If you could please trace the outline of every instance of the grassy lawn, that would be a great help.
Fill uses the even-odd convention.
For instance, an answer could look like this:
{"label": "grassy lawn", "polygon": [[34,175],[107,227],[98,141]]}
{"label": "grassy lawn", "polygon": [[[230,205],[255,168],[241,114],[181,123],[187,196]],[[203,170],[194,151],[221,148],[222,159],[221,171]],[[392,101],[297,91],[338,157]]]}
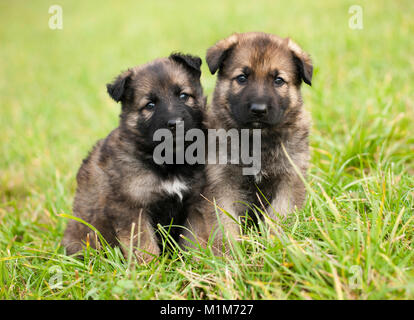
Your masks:
{"label": "grassy lawn", "polygon": [[[20,1],[0,1],[0,299],[414,299],[414,87],[414,5],[413,1],[250,1],[126,1],[109,3],[100,1],[58,1],[63,9],[63,30],[50,30],[48,8],[57,1]],[[122,70],[177,51],[195,54],[203,58],[208,47],[231,32],[264,31],[291,37],[312,55],[315,68],[313,87],[303,86],[305,105],[312,112],[313,126],[311,137],[312,155],[306,206],[281,224],[282,231],[275,237],[252,230],[242,242],[234,245],[232,259],[215,258],[208,249],[164,257],[146,266],[135,265],[130,259],[124,261],[117,248],[106,253],[87,250],[84,262],[64,256],[60,243],[67,220],[59,214],[70,214],[76,184],[75,176],[82,160],[96,140],[105,136],[117,125],[120,108],[107,95],[105,85]],[[363,7],[363,30],[354,30],[348,27],[349,7],[357,3]],[[203,61],[202,83],[210,101],[215,81]]]}

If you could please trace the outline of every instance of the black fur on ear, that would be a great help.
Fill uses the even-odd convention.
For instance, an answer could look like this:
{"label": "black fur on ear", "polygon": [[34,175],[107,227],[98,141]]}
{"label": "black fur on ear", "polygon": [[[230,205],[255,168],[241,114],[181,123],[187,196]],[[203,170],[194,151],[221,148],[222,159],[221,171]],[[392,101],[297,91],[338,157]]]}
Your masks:
{"label": "black fur on ear", "polygon": [[111,83],[106,85],[107,87],[107,91],[111,98],[117,102],[124,100],[125,96],[125,91],[128,85],[132,72],[131,70],[127,70],[121,74]]}
{"label": "black fur on ear", "polygon": [[207,50],[206,59],[210,72],[213,74],[222,67],[223,63],[230,53],[233,47],[237,44],[238,40],[238,34],[234,34],[222,40],[221,40]]}
{"label": "black fur on ear", "polygon": [[312,76],[313,71],[313,67],[312,65],[305,62],[295,55],[293,55],[294,62],[299,72],[299,74],[301,78],[304,82],[310,86],[311,86]]}
{"label": "black fur on ear", "polygon": [[202,59],[197,56],[193,56],[188,54],[184,54],[177,52],[178,53],[173,53],[168,57],[178,63],[179,63],[185,67],[193,74],[197,77],[200,78],[201,74],[201,69]]}
{"label": "black fur on ear", "polygon": [[307,84],[311,86],[312,77],[313,73],[313,65],[310,56],[305,52],[294,42],[291,39],[287,38],[288,46],[292,53],[294,62],[298,69],[301,80],[302,80]]}

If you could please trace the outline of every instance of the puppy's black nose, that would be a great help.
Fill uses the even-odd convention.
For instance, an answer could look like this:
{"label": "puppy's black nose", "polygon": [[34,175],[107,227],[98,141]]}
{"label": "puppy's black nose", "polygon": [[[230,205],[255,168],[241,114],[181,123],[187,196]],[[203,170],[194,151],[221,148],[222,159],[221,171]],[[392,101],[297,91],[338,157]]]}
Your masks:
{"label": "puppy's black nose", "polygon": [[167,124],[168,128],[170,128],[171,129],[176,127],[179,123],[183,121],[183,118],[179,117],[176,118],[168,120]]}
{"label": "puppy's black nose", "polygon": [[254,103],[250,105],[250,111],[254,114],[258,116],[261,116],[267,113],[267,105],[265,104],[260,104]]}

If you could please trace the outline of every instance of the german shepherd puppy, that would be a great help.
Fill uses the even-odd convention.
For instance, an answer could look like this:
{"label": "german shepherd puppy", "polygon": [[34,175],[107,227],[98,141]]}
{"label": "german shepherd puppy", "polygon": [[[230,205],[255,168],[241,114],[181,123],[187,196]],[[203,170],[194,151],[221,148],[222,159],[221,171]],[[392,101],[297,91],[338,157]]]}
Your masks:
{"label": "german shepherd puppy", "polygon": [[[205,180],[203,164],[158,164],[154,161],[153,152],[159,142],[153,141],[154,133],[160,128],[174,130],[179,123],[183,123],[184,129],[202,128],[203,116],[206,101],[200,82],[201,58],[177,53],[128,70],[117,77],[113,83],[107,85],[108,94],[117,102],[122,104],[119,126],[106,137],[98,142],[83,163],[77,175],[77,188],[73,208],[74,215],[94,226],[111,246],[120,245],[125,255],[132,243],[139,261],[148,261],[160,254],[160,238],[156,232],[157,226],[182,225],[187,215],[186,208],[194,202],[199,201],[198,197]],[[80,251],[87,240],[92,247],[98,248],[99,244],[93,231],[83,224],[70,219],[62,243],[70,255]],[[179,228],[171,228],[170,235],[177,239]]]}
{"label": "german shepherd puppy", "polygon": [[[205,242],[213,231],[217,231],[215,238],[216,249],[221,252],[222,234],[217,227],[217,220],[214,208],[211,204],[214,200],[219,208],[226,210],[233,218],[219,211],[219,217],[225,232],[237,238],[240,229],[233,219],[237,220],[246,213],[245,203],[264,209],[272,219],[277,219],[277,215],[284,216],[293,210],[302,206],[306,195],[305,188],[298,171],[305,177],[309,160],[309,148],[308,137],[310,126],[310,115],[302,108],[301,87],[302,81],[311,86],[313,68],[310,56],[289,38],[283,39],[275,35],[257,32],[234,34],[210,47],[207,52],[206,60],[212,75],[219,71],[211,107],[207,119],[208,129],[261,129],[261,170],[255,175],[242,175],[243,164],[208,164],[206,168],[207,176],[206,189],[202,192],[211,203],[205,202],[203,207],[194,207],[186,223],[199,242]],[[290,162],[285,152],[286,151],[297,169]],[[187,232],[186,237],[192,237]]]}

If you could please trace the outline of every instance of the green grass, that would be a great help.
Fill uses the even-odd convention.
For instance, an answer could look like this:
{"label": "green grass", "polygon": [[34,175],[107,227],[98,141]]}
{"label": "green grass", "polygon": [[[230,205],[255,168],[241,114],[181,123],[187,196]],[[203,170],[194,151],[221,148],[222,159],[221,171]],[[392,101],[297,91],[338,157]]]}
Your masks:
{"label": "green grass", "polygon": [[[359,1],[364,11],[364,29],[351,31],[348,26],[348,9],[356,1],[314,2],[304,1],[215,1],[211,2],[177,1],[104,3],[99,1],[59,1],[63,8],[64,30],[53,31],[48,28],[48,8],[56,1],[2,1],[0,7],[0,299],[368,299],[414,299],[413,213],[414,209],[414,57],[414,5],[413,1]],[[208,47],[231,32],[265,31],[291,37],[312,55],[315,67],[313,86],[303,88],[304,100],[313,117],[311,140],[312,156],[306,206],[281,224],[282,231],[275,237],[251,229],[243,242],[233,245],[233,259],[214,257],[209,250],[194,250],[187,254],[166,256],[146,266],[138,266],[122,259],[118,249],[108,250],[106,255],[89,249],[83,262],[64,256],[60,243],[67,220],[58,214],[70,214],[75,187],[75,176],[82,159],[97,139],[104,137],[117,124],[120,107],[107,97],[105,85],[122,70],[178,50],[204,56]],[[210,99],[216,81],[203,63],[202,83]],[[60,275],[63,282],[62,287],[52,287]]]}

